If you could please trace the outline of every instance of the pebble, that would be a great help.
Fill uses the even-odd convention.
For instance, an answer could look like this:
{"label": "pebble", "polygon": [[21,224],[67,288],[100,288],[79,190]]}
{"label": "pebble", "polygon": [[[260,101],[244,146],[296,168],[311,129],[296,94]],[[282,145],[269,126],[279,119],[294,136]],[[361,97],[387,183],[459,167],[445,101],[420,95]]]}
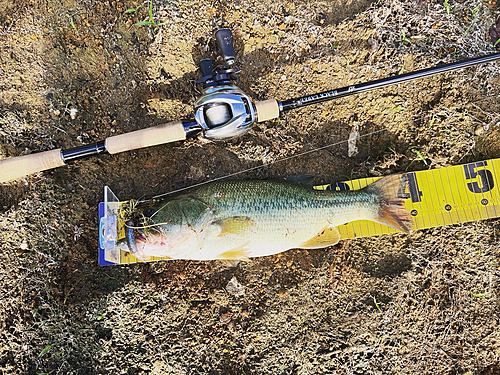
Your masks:
{"label": "pebble", "polygon": [[70,116],[72,120],[76,119],[76,117],[78,110],[75,108],[71,108],[70,111]]}
{"label": "pebble", "polygon": [[236,277],[235,278],[234,275],[228,283],[226,287],[227,292],[237,297],[242,296],[245,294],[245,287],[238,281]]}
{"label": "pebble", "polygon": [[231,323],[232,313],[228,312],[224,314],[220,316],[220,319],[221,323],[226,324],[228,324],[230,321]]}
{"label": "pebble", "polygon": [[484,134],[485,132],[489,130],[489,126],[487,125],[483,126],[478,126],[475,130],[474,132],[476,136],[480,136]]}

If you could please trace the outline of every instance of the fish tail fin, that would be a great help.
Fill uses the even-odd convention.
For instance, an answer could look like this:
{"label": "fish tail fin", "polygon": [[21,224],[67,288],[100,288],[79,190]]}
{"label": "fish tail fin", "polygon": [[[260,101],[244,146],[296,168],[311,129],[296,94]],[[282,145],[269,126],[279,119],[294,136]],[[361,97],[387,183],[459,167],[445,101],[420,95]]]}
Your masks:
{"label": "fish tail fin", "polygon": [[380,205],[376,221],[393,228],[404,232],[409,233],[413,226],[413,222],[409,213],[405,206],[405,200],[409,197],[405,192],[408,181],[406,175],[399,175],[393,175],[384,177],[367,187],[366,190],[378,196],[380,200]]}

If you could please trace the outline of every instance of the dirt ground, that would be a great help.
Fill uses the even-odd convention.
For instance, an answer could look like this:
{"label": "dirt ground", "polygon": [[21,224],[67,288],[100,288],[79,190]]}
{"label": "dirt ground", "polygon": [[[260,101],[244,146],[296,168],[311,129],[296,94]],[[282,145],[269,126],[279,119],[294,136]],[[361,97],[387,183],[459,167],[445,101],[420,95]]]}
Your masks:
{"label": "dirt ground", "polygon": [[[98,230],[97,209],[106,184],[122,199],[148,197],[268,163],[272,164],[240,174],[237,178],[273,178],[302,173],[315,174],[317,183],[432,168],[500,157],[500,70],[497,62],[289,112],[283,119],[256,125],[249,134],[228,142],[211,143],[200,139],[90,159],[0,185],[0,374],[500,374],[500,220],[491,220],[374,238],[343,241],[334,247],[318,250],[295,250],[234,265],[221,262],[176,261],[111,267],[97,266]],[[174,119],[192,118],[192,104],[200,96],[198,59],[217,55],[214,33],[218,26],[233,30],[238,64],[242,69],[237,85],[255,100],[274,98],[281,100],[494,52],[488,31],[500,13],[494,1],[313,0],[301,2],[278,0],[204,1],[154,0],[152,10],[157,27],[134,24],[148,19],[148,3],[135,0],[0,0],[0,158],[59,148],[69,148]],[[366,136],[358,141],[359,154],[349,157],[346,140],[355,126]],[[279,160],[330,144],[334,146],[286,160]],[[234,277],[243,287],[234,289]]]}

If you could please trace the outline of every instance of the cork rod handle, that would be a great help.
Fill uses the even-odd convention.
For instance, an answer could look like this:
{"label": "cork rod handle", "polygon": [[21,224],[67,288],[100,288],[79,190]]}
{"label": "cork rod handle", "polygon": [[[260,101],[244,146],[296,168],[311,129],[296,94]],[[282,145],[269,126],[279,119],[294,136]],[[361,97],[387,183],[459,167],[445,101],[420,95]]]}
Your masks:
{"label": "cork rod handle", "polygon": [[[186,132],[181,121],[174,121],[153,127],[115,136],[109,137],[105,140],[105,150],[111,154],[177,141],[186,139]],[[79,157],[85,157],[90,155],[82,151],[78,148],[70,150],[64,151],[60,149],[0,160],[0,183],[16,179],[30,174],[65,165],[65,160],[68,156],[69,152],[75,150],[80,151]],[[74,159],[76,154],[72,153],[73,157],[69,160]],[[89,147],[93,151],[94,144]]]}
{"label": "cork rod handle", "polygon": [[49,151],[0,160],[0,182],[5,182],[19,178],[29,174],[46,170],[65,165],[61,155],[61,149],[58,149]]}
{"label": "cork rod handle", "polygon": [[280,113],[279,106],[278,102],[274,99],[263,100],[265,101],[254,102],[257,114],[257,122],[262,122],[273,119],[279,118]]}
{"label": "cork rod handle", "polygon": [[175,121],[132,132],[106,138],[105,143],[107,151],[111,154],[157,145],[186,139],[186,133],[181,121]]}

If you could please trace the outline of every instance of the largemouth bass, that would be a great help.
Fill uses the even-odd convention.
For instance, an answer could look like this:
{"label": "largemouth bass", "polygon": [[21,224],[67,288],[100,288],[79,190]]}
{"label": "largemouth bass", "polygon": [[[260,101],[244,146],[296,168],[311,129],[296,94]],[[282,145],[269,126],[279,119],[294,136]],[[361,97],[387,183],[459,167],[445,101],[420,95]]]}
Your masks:
{"label": "largemouth bass", "polygon": [[361,190],[353,191],[318,191],[302,185],[285,181],[238,181],[216,182],[188,190],[180,194],[132,206],[126,222],[126,239],[119,244],[121,249],[129,251],[138,258],[145,260],[152,256],[176,259],[209,260],[218,259],[244,259],[275,254],[294,248],[312,249],[325,247],[336,244],[341,238],[336,227],[355,220],[371,220],[408,233],[412,227],[411,217],[404,205],[406,176],[396,175],[382,178]]}

